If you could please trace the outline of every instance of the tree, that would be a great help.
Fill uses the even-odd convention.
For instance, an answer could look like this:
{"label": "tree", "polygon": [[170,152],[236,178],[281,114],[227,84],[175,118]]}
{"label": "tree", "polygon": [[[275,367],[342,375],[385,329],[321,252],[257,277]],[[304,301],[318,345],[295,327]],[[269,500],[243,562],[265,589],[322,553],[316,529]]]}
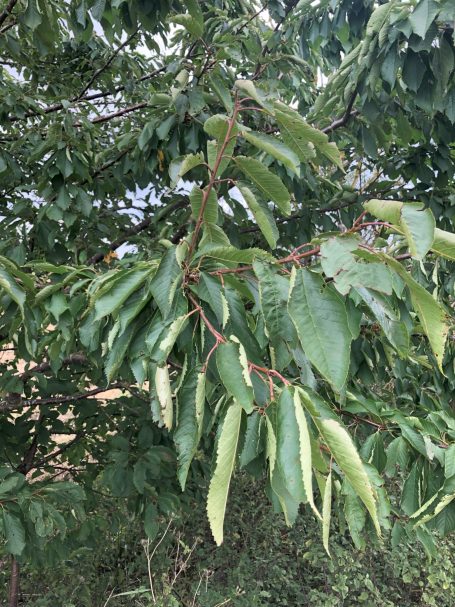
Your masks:
{"label": "tree", "polygon": [[[455,238],[453,234],[455,109],[453,10],[451,0],[410,2],[255,0],[78,2],[8,0],[0,13],[1,112],[0,186],[2,190],[0,261],[2,367],[0,500],[4,553],[12,555],[11,606],[16,605],[20,562],[56,563],[96,530],[97,518],[90,515],[99,489],[127,500],[132,512],[143,517],[148,537],[155,537],[161,516],[176,510],[182,501],[208,496],[208,516],[216,543],[223,541],[223,521],[231,477],[237,465],[262,478],[271,503],[292,525],[303,502],[322,520],[322,537],[328,551],[331,505],[359,548],[366,538],[391,529],[394,541],[416,535],[430,554],[435,548],[432,528],[445,535],[455,527],[455,445],[453,342],[448,336],[452,321]],[[211,477],[207,493],[202,478]]]}

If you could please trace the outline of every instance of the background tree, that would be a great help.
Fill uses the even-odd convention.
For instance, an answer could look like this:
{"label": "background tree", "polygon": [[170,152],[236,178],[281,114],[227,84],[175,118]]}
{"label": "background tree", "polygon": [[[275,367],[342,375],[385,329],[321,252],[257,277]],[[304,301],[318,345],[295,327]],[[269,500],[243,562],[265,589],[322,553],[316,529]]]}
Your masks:
{"label": "background tree", "polygon": [[13,556],[10,605],[16,605],[20,562],[55,563],[97,531],[94,509],[99,491],[125,498],[132,512],[143,517],[149,538],[157,533],[160,516],[176,511],[185,500],[206,498],[203,478],[209,476],[208,515],[215,540],[220,544],[230,478],[237,464],[261,479],[272,503],[291,525],[304,502],[322,519],[323,542],[328,551],[331,508],[346,523],[357,546],[391,528],[394,540],[415,534],[430,554],[435,549],[432,528],[444,534],[455,527],[455,463],[453,399],[453,344],[447,338],[452,321],[455,238],[452,233],[455,112],[453,9],[451,1],[375,2],[369,0],[261,3],[244,0],[130,2],[11,0],[0,11],[0,185],[2,189],[0,260],[2,367],[0,503],[4,552]]}

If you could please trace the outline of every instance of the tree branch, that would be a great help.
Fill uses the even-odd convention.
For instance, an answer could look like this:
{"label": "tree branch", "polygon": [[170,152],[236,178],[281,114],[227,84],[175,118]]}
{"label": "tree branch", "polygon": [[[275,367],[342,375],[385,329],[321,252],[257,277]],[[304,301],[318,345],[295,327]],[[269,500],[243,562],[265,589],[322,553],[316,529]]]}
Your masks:
{"label": "tree branch", "polygon": [[106,387],[98,387],[82,393],[77,393],[72,395],[68,395],[34,399],[24,399],[20,398],[14,403],[7,401],[0,402],[0,413],[25,408],[23,407],[33,406],[31,407],[67,403],[85,399],[92,396],[115,389],[127,389],[123,383],[116,383]]}
{"label": "tree branch", "polygon": [[[50,106],[45,107],[38,111],[31,110],[23,116],[12,116],[9,118],[9,122],[14,122],[24,120],[28,118],[37,117],[62,110],[64,107],[62,103],[57,103]],[[87,102],[116,95],[116,94],[125,90],[126,85],[120,85],[111,91],[87,94],[82,97],[78,96],[71,99],[71,103],[76,103]],[[166,66],[164,66],[139,78],[136,82],[143,82],[152,78],[166,70]]]}
{"label": "tree branch", "polygon": [[77,432],[74,438],[60,447],[60,448],[40,460],[32,465],[30,469],[35,469],[39,468],[49,461],[62,454],[83,437],[83,432]]}
{"label": "tree branch", "polygon": [[18,0],[9,0],[8,4],[7,5],[0,15],[0,25],[2,25],[7,18],[11,13]]}
{"label": "tree branch", "polygon": [[138,33],[138,30],[132,33],[111,55],[104,65],[94,72],[94,73],[77,98],[76,101],[80,100],[90,88],[95,81],[110,65],[122,49],[124,49]]}
{"label": "tree branch", "polygon": [[[183,207],[188,203],[184,200],[180,200],[163,208],[161,212],[155,218],[149,217],[125,231],[123,235],[109,244],[107,247],[107,251],[114,251],[119,248],[123,244],[128,242],[131,237],[136,235],[145,230],[154,222],[162,218],[176,210]],[[98,252],[87,260],[87,265],[95,265],[104,259],[106,252]]]}
{"label": "tree branch", "polygon": [[[121,117],[127,114],[149,106],[149,102],[141,102],[109,114],[99,116],[93,119],[89,120],[92,124],[97,124],[106,122],[116,118]],[[73,124],[76,127],[81,127],[83,123],[77,122]]]}
{"label": "tree branch", "polygon": [[352,111],[353,106],[357,95],[357,89],[352,94],[345,112],[341,118],[337,119],[330,124],[326,127],[321,129],[326,134],[331,132],[346,125],[352,117],[357,116],[360,112],[356,110]]}

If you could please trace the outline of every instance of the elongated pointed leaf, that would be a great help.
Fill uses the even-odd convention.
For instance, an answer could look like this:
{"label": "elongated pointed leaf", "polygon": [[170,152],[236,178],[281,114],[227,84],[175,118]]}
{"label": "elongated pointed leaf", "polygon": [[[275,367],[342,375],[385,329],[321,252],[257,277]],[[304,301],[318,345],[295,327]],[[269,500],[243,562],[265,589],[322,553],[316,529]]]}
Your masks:
{"label": "elongated pointed leaf", "polygon": [[217,366],[222,382],[230,394],[234,397],[247,413],[253,412],[253,401],[254,395],[245,352],[242,345],[233,341],[221,344],[217,349]]}
{"label": "elongated pointed leaf", "polygon": [[170,248],[165,253],[161,261],[157,271],[150,285],[150,290],[164,318],[168,315],[177,289],[182,279],[182,271],[177,260],[175,248]]}
{"label": "elongated pointed leaf", "polygon": [[166,364],[162,367],[157,367],[155,375],[155,387],[158,400],[160,407],[161,419],[165,427],[170,430],[173,424],[173,408],[172,393],[171,389],[168,368]]}
{"label": "elongated pointed leaf", "polygon": [[253,215],[256,222],[270,247],[275,249],[279,234],[273,215],[265,203],[259,202],[250,188],[246,185],[242,183],[238,183],[238,188]]}
{"label": "elongated pointed leaf", "polygon": [[443,308],[439,304],[426,289],[416,282],[400,263],[387,255],[381,253],[381,255],[395,271],[399,274],[406,284],[410,293],[413,306],[418,315],[422,327],[429,340],[432,349],[441,371],[444,354],[446,341],[449,329],[449,319]]}
{"label": "elongated pointed leaf", "polygon": [[299,159],[296,153],[291,150],[288,146],[275,137],[252,131],[245,131],[241,133],[245,139],[259,149],[265,151],[279,161],[296,174],[299,175],[300,173],[299,169],[300,163]]}
{"label": "elongated pointed leaf", "polygon": [[186,324],[188,316],[187,315],[183,315],[175,319],[169,327],[166,332],[164,339],[160,342],[158,347],[160,351],[160,355],[156,357],[156,361],[160,364],[166,361],[178,337],[183,330]]}
{"label": "elongated pointed leaf", "polygon": [[276,419],[277,426],[276,430],[277,448],[277,465],[285,484],[287,490],[294,500],[298,502],[308,501],[307,498],[303,481],[304,472],[302,472],[301,461],[302,458],[300,428],[297,418],[298,410],[295,406],[293,394],[289,388],[284,388],[278,401]]}
{"label": "elongated pointed leaf", "polygon": [[330,142],[326,134],[311,126],[302,118],[298,112],[280,102],[275,102],[276,114],[276,118],[281,130],[284,141],[293,149],[302,161],[307,161],[311,156],[311,151],[314,145],[314,147],[320,155],[324,156],[343,171],[344,170],[340,153],[335,143]]}
{"label": "elongated pointed leaf", "polygon": [[[266,417],[267,430],[266,453],[269,463],[269,471],[270,485],[274,495],[278,501],[279,505],[285,517],[286,524],[290,526],[295,522],[298,513],[299,501],[292,497],[286,488],[284,480],[276,464],[277,456],[277,441],[273,423],[268,414]],[[276,419],[276,410],[273,415]]]}
{"label": "elongated pointed leaf", "polygon": [[307,409],[336,462],[359,497],[365,505],[371,516],[378,535],[381,535],[377,508],[376,493],[358,452],[349,434],[339,421],[327,403],[317,395],[299,388],[302,404]]}
{"label": "elongated pointed leaf", "polygon": [[205,399],[205,373],[201,373],[197,368],[191,370],[185,379],[180,389],[178,397],[178,414],[177,427],[174,433],[174,441],[177,447],[178,459],[178,478],[183,491],[185,489],[186,481],[191,462],[196,452],[202,431],[203,416]]}
{"label": "elongated pointed leaf", "polygon": [[370,514],[379,537],[381,534],[378,517],[375,493],[360,457],[348,433],[339,423],[334,420],[328,419],[322,419],[318,424],[321,433],[335,460],[366,507]]}
{"label": "elongated pointed leaf", "polygon": [[303,484],[308,502],[318,518],[321,519],[321,516],[315,505],[314,500],[312,482],[312,461],[311,440],[307,422],[300,398],[299,392],[295,389],[294,396],[294,402],[295,414],[299,435],[300,463],[301,467]]}
{"label": "elongated pointed leaf", "polygon": [[131,269],[133,270],[120,271],[119,276],[112,280],[108,290],[103,290],[103,294],[100,297],[94,296],[95,302],[95,312],[96,310],[95,320],[98,320],[110,314],[117,312],[125,301],[142,285],[151,273],[151,269]]}
{"label": "elongated pointed leaf", "polygon": [[239,461],[241,468],[245,467],[259,455],[261,447],[261,434],[263,427],[263,423],[264,417],[259,412],[255,411],[247,417],[247,422],[244,442]]}
{"label": "elongated pointed leaf", "polygon": [[345,303],[337,293],[330,286],[326,286],[322,278],[318,275],[305,269],[294,271],[288,305],[289,313],[295,326],[304,351],[311,362],[318,370],[337,390],[341,390],[346,380],[350,362],[350,352],[352,337],[348,321]]}
{"label": "elongated pointed leaf", "polygon": [[224,419],[220,437],[218,442],[216,466],[215,471],[211,480],[209,490],[207,502],[207,509],[208,517],[213,536],[218,546],[223,542],[223,526],[230,482],[235,463],[239,435],[242,410],[241,406],[235,401],[229,408]]}
{"label": "elongated pointed leaf", "polygon": [[322,515],[323,527],[323,544],[326,551],[330,557],[329,543],[331,512],[332,486],[332,471],[331,469],[326,481],[324,490],[323,503]]}
{"label": "elongated pointed leaf", "polygon": [[267,99],[265,93],[255,86],[254,82],[250,80],[237,80],[235,83],[236,88],[246,93],[246,97],[250,97],[271,114],[274,115],[274,110],[273,103]]}
{"label": "elongated pointed leaf", "polygon": [[290,284],[288,279],[277,273],[269,264],[259,261],[255,261],[253,265],[255,273],[259,281],[259,292],[261,308],[266,328],[266,332],[273,346],[283,340],[291,342],[295,335],[295,330],[290,317],[287,311],[287,305]]}
{"label": "elongated pointed leaf", "polygon": [[204,221],[215,224],[218,220],[218,200],[215,192],[212,188],[208,196],[203,189],[202,191],[199,187],[195,186],[190,193],[190,200],[193,218],[198,220],[204,198],[204,196],[206,197],[203,218]]}
{"label": "elongated pointed leaf", "polygon": [[290,203],[290,196],[288,191],[279,177],[267,169],[262,163],[257,160],[243,156],[236,156],[234,160],[241,172],[263,193],[267,200],[274,201],[283,214],[289,215],[291,210]]}

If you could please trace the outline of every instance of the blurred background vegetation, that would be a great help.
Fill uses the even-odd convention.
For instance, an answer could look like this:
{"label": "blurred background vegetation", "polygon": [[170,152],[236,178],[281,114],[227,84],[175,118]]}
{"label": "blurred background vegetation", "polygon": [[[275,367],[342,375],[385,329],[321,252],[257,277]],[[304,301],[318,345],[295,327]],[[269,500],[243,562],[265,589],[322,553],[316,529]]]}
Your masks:
{"label": "blurred background vegetation", "polygon": [[[20,604],[30,607],[200,607],[266,607],[275,606],[348,607],[358,605],[373,607],[406,607],[411,606],[452,607],[455,603],[455,540],[449,537],[439,542],[437,555],[429,561],[420,543],[406,543],[394,548],[392,538],[384,538],[383,544],[370,544],[362,551],[355,549],[349,536],[339,530],[331,536],[331,560],[322,548],[319,525],[309,512],[302,512],[293,528],[287,528],[281,515],[272,513],[260,483],[241,474],[233,485],[226,522],[226,541],[219,549],[214,546],[201,500],[189,501],[185,513],[178,519],[171,520],[166,532],[161,532],[154,542],[146,541],[141,521],[130,518],[122,500],[100,497],[96,511],[90,515],[100,531],[95,540],[88,538],[84,548],[74,552],[69,560],[51,568],[23,569]],[[0,572],[0,587],[7,587],[7,571]],[[150,560],[151,590],[147,554]]]}

